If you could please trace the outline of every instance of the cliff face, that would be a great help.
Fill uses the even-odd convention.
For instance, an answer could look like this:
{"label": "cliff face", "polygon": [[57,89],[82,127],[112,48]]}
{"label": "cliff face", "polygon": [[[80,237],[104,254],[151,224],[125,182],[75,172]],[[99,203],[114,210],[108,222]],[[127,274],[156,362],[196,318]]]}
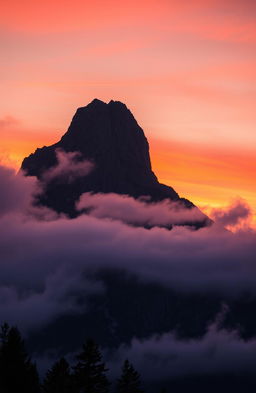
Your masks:
{"label": "cliff face", "polygon": [[80,177],[72,185],[53,182],[47,186],[44,194],[40,198],[40,203],[50,207],[59,212],[63,212],[72,216],[76,214],[74,204],[81,194],[88,191],[106,193],[112,192],[120,194],[127,194],[136,198],[142,196],[149,196],[154,202],[167,198],[177,201],[179,200],[188,208],[194,205],[190,201],[180,198],[173,188],[159,183],[151,168],[148,143],[143,131],[136,121],[132,114],[123,103],[116,101],[111,101],[107,104],[99,100],[95,99],[88,105],[77,110],[67,131],[56,144],[38,149],[23,161],[22,168],[27,175],[36,176],[40,179],[45,172],[57,164],[56,149],[60,149],[66,152],[80,152],[80,159],[93,161],[94,169],[89,175]]}

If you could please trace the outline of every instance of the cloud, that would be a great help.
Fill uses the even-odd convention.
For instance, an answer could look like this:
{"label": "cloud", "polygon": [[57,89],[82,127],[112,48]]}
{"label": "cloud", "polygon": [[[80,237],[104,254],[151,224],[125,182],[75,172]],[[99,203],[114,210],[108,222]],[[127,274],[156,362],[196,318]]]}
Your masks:
{"label": "cloud", "polygon": [[157,203],[153,203],[142,199],[137,200],[127,195],[120,195],[112,193],[106,194],[102,194],[84,193],[81,197],[77,205],[77,210],[87,210],[89,215],[98,218],[106,218],[121,221],[128,224],[148,226],[163,226],[179,224],[185,224],[189,222],[205,222],[206,216],[196,207],[190,209],[186,208],[179,202],[174,202],[167,199]]}
{"label": "cloud", "polygon": [[237,372],[247,374],[255,374],[256,348],[256,339],[246,341],[242,340],[237,333],[224,330],[219,330],[214,323],[208,330],[207,334],[201,340],[180,340],[173,334],[166,334],[159,336],[155,335],[148,339],[144,340],[133,339],[131,345],[121,345],[115,353],[111,353],[111,359],[108,365],[112,373],[112,377],[117,377],[120,373],[120,365],[127,358],[131,361],[137,370],[142,374],[142,378],[147,381],[163,380],[167,380],[173,377],[204,375],[229,374],[233,375]]}
{"label": "cloud", "polygon": [[[133,364],[135,368],[141,375],[142,380],[147,383],[163,382],[175,378],[206,376],[235,375],[237,374],[246,376],[255,374],[256,351],[256,339],[244,340],[240,337],[238,332],[234,330],[230,331],[220,328],[218,318],[222,318],[225,313],[225,306],[213,323],[209,325],[206,333],[202,338],[196,339],[181,339],[176,336],[175,333],[155,334],[148,338],[142,339],[134,337],[129,344],[125,343],[116,348],[112,348],[102,347],[103,356],[109,370],[109,378],[113,381],[119,378],[123,362],[127,359]],[[41,354],[35,354],[37,364],[42,375],[46,372],[59,357],[58,351],[48,350]],[[75,351],[64,354],[72,366],[80,349],[80,348]]]}
{"label": "cloud", "polygon": [[36,178],[30,177],[30,178],[22,176],[22,173],[15,174],[14,170],[1,165],[0,166],[0,182],[1,186],[0,197],[0,216],[12,212],[22,212],[31,205],[33,197],[33,192],[35,191],[37,182]]}
{"label": "cloud", "polygon": [[[27,329],[53,321],[58,316],[71,312],[81,312],[76,307],[76,297],[71,294],[85,285],[84,297],[91,293],[90,286],[96,290],[100,284],[93,281],[94,274],[103,269],[120,269],[136,275],[143,282],[154,282],[182,293],[211,293],[228,296],[238,296],[245,291],[256,294],[255,284],[256,268],[255,260],[256,250],[256,233],[249,229],[232,234],[216,225],[195,231],[187,227],[174,227],[171,231],[155,226],[149,230],[142,227],[135,227],[128,225],[129,215],[136,219],[136,213],[140,222],[150,218],[152,224],[157,222],[157,212],[163,221],[166,214],[173,214],[172,206],[165,203],[148,207],[144,201],[135,201],[130,198],[111,195],[109,199],[99,195],[88,195],[90,203],[94,203],[96,213],[89,215],[84,214],[74,219],[56,215],[48,217],[48,209],[45,216],[44,209],[38,209],[35,216],[27,206],[33,198],[34,190],[37,186],[35,179],[24,177],[21,173],[17,175],[9,169],[0,167],[1,192],[0,243],[0,301],[2,305],[0,309],[0,320],[9,319],[20,324],[23,317],[23,326]],[[117,212],[112,213],[119,219],[110,219],[112,206],[116,200]]]}
{"label": "cloud", "polygon": [[56,149],[57,165],[51,168],[44,173],[42,180],[48,182],[52,181],[56,179],[59,182],[63,182],[71,183],[78,178],[84,176],[88,175],[94,168],[94,164],[87,160],[80,160],[80,152],[65,152],[60,149]]}
{"label": "cloud", "polygon": [[21,220],[30,219],[42,220],[46,221],[55,220],[60,216],[57,213],[47,207],[34,205],[34,199],[42,190],[42,184],[39,183],[36,177],[28,177],[23,175],[22,171],[15,173],[15,170],[2,165],[0,165],[0,182],[1,186],[0,197],[0,218],[5,215],[12,215],[8,218],[9,222],[16,220],[19,215]]}
{"label": "cloud", "polygon": [[20,125],[20,121],[14,117],[9,115],[6,116],[0,119],[0,129],[3,129],[15,126]]}
{"label": "cloud", "polygon": [[0,286],[0,293],[1,321],[7,321],[11,324],[18,325],[20,329],[27,331],[37,328],[41,328],[45,325],[63,314],[77,314],[81,312],[86,312],[87,302],[87,297],[93,294],[99,294],[103,292],[103,284],[92,279],[85,278],[80,270],[74,271],[70,269],[60,269],[46,277],[42,288],[26,293],[26,290],[20,289],[14,286]]}
{"label": "cloud", "polygon": [[215,222],[227,227],[236,227],[242,224],[243,223],[248,223],[252,216],[252,212],[251,208],[248,203],[244,200],[240,199],[234,201],[231,205],[226,208],[222,209],[216,208],[211,210],[211,216]]}
{"label": "cloud", "polygon": [[180,291],[213,292],[237,295],[244,291],[255,293],[255,279],[256,267],[255,263],[256,241],[256,236],[254,232],[241,232],[234,234],[221,230],[216,226],[195,231],[181,227],[176,227],[170,231],[156,227],[149,230],[131,227],[121,222],[100,219],[85,215],[75,219],[59,218],[53,221],[41,222],[32,219],[24,221],[16,217],[10,221],[8,217],[2,219],[0,223],[2,235],[0,241],[0,246],[2,250],[2,261],[0,265],[0,273],[2,285],[16,285],[30,288],[37,287],[47,276],[60,268],[71,266],[78,270],[93,271],[103,268],[116,268],[137,274],[142,280],[159,283],[163,285]]}

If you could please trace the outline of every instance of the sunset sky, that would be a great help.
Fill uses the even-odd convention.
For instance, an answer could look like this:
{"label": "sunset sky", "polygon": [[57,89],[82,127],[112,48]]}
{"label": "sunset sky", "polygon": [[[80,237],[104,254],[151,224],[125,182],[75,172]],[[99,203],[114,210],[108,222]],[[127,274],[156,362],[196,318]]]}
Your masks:
{"label": "sunset sky", "polygon": [[160,181],[170,185],[180,194],[202,207],[226,206],[233,198],[244,197],[256,213],[256,108],[256,0],[132,0],[128,1],[106,0],[72,0],[37,1],[31,0],[9,0],[1,4],[1,58],[0,155],[2,162],[18,168],[23,157],[34,151],[38,147],[56,142],[66,130],[77,107],[84,106],[96,97],[104,101],[119,100],[126,104],[144,130],[150,144],[153,168]]}

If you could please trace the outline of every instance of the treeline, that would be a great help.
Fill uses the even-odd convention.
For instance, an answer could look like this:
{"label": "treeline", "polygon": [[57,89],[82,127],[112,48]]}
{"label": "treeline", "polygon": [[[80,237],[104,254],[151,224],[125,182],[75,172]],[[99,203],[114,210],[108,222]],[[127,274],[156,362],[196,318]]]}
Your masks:
{"label": "treeline", "polygon": [[118,393],[143,393],[139,374],[128,360],[125,361],[121,369],[121,373],[120,377],[116,382],[111,384],[107,376],[108,369],[102,359],[102,355],[97,344],[92,339],[88,339],[84,344],[80,353],[77,354],[75,365],[71,367],[65,358],[59,359],[47,372],[42,382],[40,383],[36,364],[32,362],[25,348],[24,342],[19,331],[16,327],[9,327],[7,323],[1,326],[0,339],[0,393],[108,393],[111,391]]}
{"label": "treeline", "polygon": [[[4,324],[0,329],[0,393],[144,393],[141,382],[139,373],[135,370],[132,364],[127,360],[120,367],[120,375],[118,379],[110,383],[108,376],[108,370],[104,362],[98,345],[91,339],[87,340],[82,347],[80,352],[76,355],[73,366],[69,365],[68,361],[64,358],[59,359],[46,373],[43,379],[40,382],[36,364],[33,363],[26,350],[24,342],[18,329]],[[256,392],[256,378],[255,374],[241,373],[232,372],[228,374],[195,375],[172,378],[152,384],[152,375],[150,379],[151,383],[147,382],[146,388],[147,392],[162,393],[166,390],[160,389],[161,385],[166,386],[171,393],[184,393],[188,392],[205,393],[227,392],[238,393],[249,393]]]}

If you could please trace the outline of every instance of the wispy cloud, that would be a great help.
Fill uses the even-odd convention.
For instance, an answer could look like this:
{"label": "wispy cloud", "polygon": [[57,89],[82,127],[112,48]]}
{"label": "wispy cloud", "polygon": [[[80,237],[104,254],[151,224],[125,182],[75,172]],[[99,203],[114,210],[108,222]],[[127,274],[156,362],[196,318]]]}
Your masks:
{"label": "wispy cloud", "polygon": [[60,149],[56,149],[56,154],[57,164],[45,172],[42,177],[42,181],[50,182],[55,180],[59,182],[71,183],[78,178],[84,176],[88,175],[94,168],[94,164],[90,161],[86,160],[81,160],[81,154],[78,152],[65,152]]}

